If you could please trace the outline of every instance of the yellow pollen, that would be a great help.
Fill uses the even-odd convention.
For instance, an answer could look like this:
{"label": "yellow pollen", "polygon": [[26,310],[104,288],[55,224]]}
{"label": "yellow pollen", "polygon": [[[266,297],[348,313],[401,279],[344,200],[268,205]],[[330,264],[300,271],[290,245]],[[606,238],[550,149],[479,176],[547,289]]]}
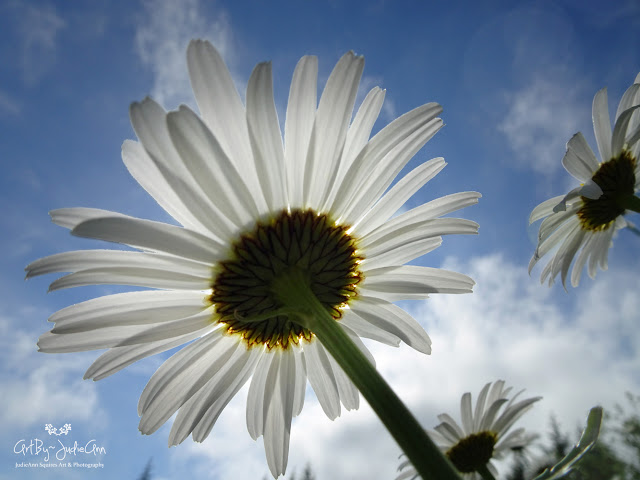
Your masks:
{"label": "yellow pollen", "polygon": [[269,349],[276,347],[286,349],[302,340],[311,341],[315,335],[285,313],[273,290],[273,280],[292,267],[301,269],[309,274],[311,289],[321,303],[326,306],[334,318],[339,319],[342,314],[342,309],[357,292],[357,286],[363,278],[357,267],[364,257],[358,255],[355,239],[348,234],[349,227],[336,225],[326,214],[319,215],[311,210],[285,210],[271,219],[257,224],[253,231],[243,234],[232,245],[230,258],[217,264],[210,300],[215,306],[218,322],[226,325],[227,333],[240,335],[249,346],[266,345]]}

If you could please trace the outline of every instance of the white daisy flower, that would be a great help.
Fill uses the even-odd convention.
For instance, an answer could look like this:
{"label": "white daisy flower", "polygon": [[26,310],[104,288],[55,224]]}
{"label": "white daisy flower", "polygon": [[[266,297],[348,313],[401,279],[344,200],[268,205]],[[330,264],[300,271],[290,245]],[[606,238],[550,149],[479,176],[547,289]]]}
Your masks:
{"label": "white daisy flower", "polygon": [[53,353],[108,349],[89,368],[84,377],[100,380],[143,358],[186,344],[160,367],[144,389],[139,402],[140,431],[151,435],[177,412],[169,437],[169,445],[181,444],[190,434],[195,441],[204,441],[227,403],[251,377],[247,403],[247,427],[254,440],[263,435],[268,466],[275,477],[286,472],[291,419],[302,411],[307,379],[330,420],[359,405],[359,392],[313,333],[294,321],[280,302],[273,285],[292,268],[305,273],[311,290],[349,336],[373,361],[360,336],[396,346],[402,341],[421,352],[430,353],[430,338],[413,318],[391,302],[406,299],[423,299],[432,293],[470,293],[474,282],[464,274],[404,264],[440,246],[442,234],[477,234],[476,222],[440,216],[477,203],[478,192],[453,193],[391,218],[410,197],[446,165],[441,157],[419,165],[389,189],[399,171],[442,126],[440,105],[430,102],[400,117],[369,139],[383,102],[384,91],[376,87],[369,92],[352,121],[352,112],[365,59],[348,52],[336,63],[317,105],[317,58],[307,55],[300,60],[293,75],[282,138],[274,102],[270,62],[257,65],[249,79],[244,106],[221,56],[208,41],[192,41],[187,52],[189,74],[201,117],[185,106],[168,113],[150,98],[130,106],[131,121],[139,141],[124,141],[122,157],[131,175],[181,226],[157,222],[92,208],[66,208],[50,212],[54,223],[70,229],[74,235],[125,244],[134,250],[87,250],[62,253],[38,260],[27,266],[27,277],[54,272],[72,272],[52,282],[50,290],[97,284],[122,284],[151,289],[101,297],[65,308],[50,316],[56,327],[39,338],[39,351]]}
{"label": "white daisy flower", "polygon": [[[480,393],[473,412],[471,394],[468,392],[463,395],[461,401],[461,410],[462,428],[449,414],[442,414],[437,417],[441,422],[434,430],[427,432],[463,476],[470,479],[482,479],[477,471],[484,466],[496,477],[497,471],[491,460],[503,458],[509,451],[525,448],[538,436],[525,433],[525,428],[519,428],[507,434],[514,423],[542,397],[535,397],[515,402],[524,389],[509,399],[512,387],[505,388],[505,382],[501,380],[485,385]],[[395,480],[417,479],[420,477],[409,460],[404,460],[397,469],[402,472]]]}
{"label": "white daisy flower", "polygon": [[638,162],[640,151],[640,93],[640,73],[633,85],[626,90],[619,104],[612,133],[608,110],[607,91],[605,87],[595,95],[593,102],[593,120],[595,136],[602,161],[598,162],[597,158],[581,133],[574,135],[567,144],[567,151],[562,162],[566,170],[582,183],[564,196],[558,196],[541,203],[532,212],[529,219],[530,224],[544,218],[539,230],[537,247],[529,266],[529,273],[541,258],[557,247],[557,251],[542,271],[541,283],[548,279],[549,285],[553,284],[555,277],[560,273],[565,289],[567,275],[573,259],[577,256],[571,275],[571,285],[578,286],[583,267],[588,263],[588,273],[591,278],[595,277],[598,265],[603,270],[607,270],[607,255],[616,231],[629,225],[623,216],[629,207],[628,201],[634,199],[634,194],[640,190],[640,166]]}

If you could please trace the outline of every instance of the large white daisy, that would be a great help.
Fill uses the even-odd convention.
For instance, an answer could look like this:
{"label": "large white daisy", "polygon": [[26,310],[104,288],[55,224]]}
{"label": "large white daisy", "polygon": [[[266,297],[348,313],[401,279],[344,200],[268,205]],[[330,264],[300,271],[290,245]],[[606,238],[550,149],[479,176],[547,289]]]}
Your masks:
{"label": "large white daisy", "polygon": [[[542,397],[535,397],[515,402],[524,389],[509,399],[512,387],[505,388],[505,382],[501,380],[492,384],[488,382],[481,391],[473,411],[471,394],[468,392],[463,395],[461,401],[461,426],[449,415],[445,413],[437,416],[441,423],[428,433],[458,470],[467,478],[475,480],[482,479],[477,472],[480,467],[486,466],[493,475],[497,477],[497,470],[490,460],[503,458],[511,450],[524,448],[535,439],[537,435],[527,434],[524,428],[519,428],[507,434],[514,423]],[[402,473],[395,480],[416,479],[420,478],[409,460],[404,460],[397,469]]]}
{"label": "large white daisy", "polygon": [[537,248],[529,264],[529,273],[539,260],[553,249],[558,247],[552,258],[542,271],[541,282],[548,280],[550,286],[559,273],[565,288],[567,275],[573,260],[577,256],[571,275],[571,285],[578,286],[583,267],[588,264],[588,273],[591,278],[595,277],[598,265],[603,270],[607,269],[608,250],[612,244],[612,239],[617,230],[629,225],[623,217],[628,207],[624,202],[640,190],[640,165],[638,161],[640,149],[640,73],[633,84],[628,88],[619,103],[612,132],[609,114],[606,87],[596,93],[593,102],[593,120],[595,136],[602,161],[598,162],[597,158],[581,133],[575,134],[567,144],[567,151],[562,161],[564,168],[582,184],[564,196],[558,196],[541,203],[531,212],[529,223],[545,218],[540,225]]}
{"label": "large white daisy", "polygon": [[438,217],[478,202],[478,192],[457,193],[435,200],[391,218],[410,197],[446,165],[441,157],[421,164],[389,188],[401,169],[442,126],[440,105],[430,102],[400,117],[368,139],[383,103],[384,91],[376,87],[365,98],[352,121],[352,112],[365,59],[348,52],[337,63],[317,104],[317,58],[308,55],[300,60],[293,75],[282,138],[274,103],[270,62],[257,65],[252,73],[243,105],[221,56],[208,41],[192,41],[187,52],[189,74],[201,117],[185,106],[168,113],[150,98],[130,106],[131,121],[139,141],[124,141],[123,161],[134,178],[181,226],[157,222],[92,208],[67,208],[50,212],[54,223],[70,229],[74,235],[124,244],[133,250],[87,250],[62,253],[38,260],[27,266],[27,277],[54,272],[72,272],[52,282],[50,290],[97,284],[122,284],[151,289],[101,297],[62,309],[49,318],[56,326],[38,340],[40,351],[54,353],[107,349],[89,368],[84,377],[100,380],[143,358],[189,343],[160,366],[145,388],[139,401],[140,431],[150,435],[177,412],[169,437],[169,445],[179,444],[191,435],[196,442],[205,440],[225,406],[251,376],[247,402],[247,427],[254,440],[263,434],[268,466],[275,477],[286,472],[291,421],[303,408],[307,379],[327,416],[335,420],[342,408],[357,409],[359,393],[313,332],[296,323],[280,303],[273,286],[293,267],[307,276],[311,290],[349,336],[372,359],[359,337],[365,337],[396,346],[402,341],[421,352],[430,353],[430,338],[413,318],[390,301],[425,298],[432,293],[470,293],[474,282],[464,274],[404,264],[440,246],[442,234],[477,234],[477,224],[469,220]]}

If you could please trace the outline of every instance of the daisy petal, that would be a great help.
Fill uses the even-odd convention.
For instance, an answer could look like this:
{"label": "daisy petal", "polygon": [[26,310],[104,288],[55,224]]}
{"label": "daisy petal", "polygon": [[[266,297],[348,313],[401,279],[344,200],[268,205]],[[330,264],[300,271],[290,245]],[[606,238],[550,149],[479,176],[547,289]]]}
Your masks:
{"label": "daisy petal", "polygon": [[191,316],[202,311],[208,307],[202,292],[184,291],[153,291],[128,292],[110,295],[93,299],[64,308],[53,314],[48,320],[56,324],[54,331],[56,333],[85,331],[114,326],[137,325],[163,322]]}
{"label": "daisy petal", "polygon": [[362,319],[381,329],[389,332],[399,338],[411,347],[422,353],[431,354],[431,341],[421,325],[412,317],[403,310],[392,304],[373,297],[360,296],[351,306],[351,310]]}
{"label": "daisy petal", "polygon": [[363,237],[385,222],[398,210],[405,204],[407,200],[431,179],[445,167],[446,163],[442,157],[435,158],[421,165],[410,172],[393,186],[358,222],[354,224],[354,231]]}
{"label": "daisy petal", "polygon": [[244,226],[258,216],[258,211],[252,195],[236,168],[227,156],[216,139],[211,132],[195,113],[185,106],[181,106],[177,112],[172,112],[167,115],[168,132],[182,160],[211,203],[233,221],[236,226]]}
{"label": "daisy petal", "polygon": [[245,112],[240,97],[227,68],[219,53],[209,42],[197,40],[191,42],[187,50],[187,61],[191,83],[198,106],[203,118],[226,153],[235,164],[238,171],[242,171],[249,190],[255,193],[254,199],[261,214],[266,213],[267,209],[253,161]]}
{"label": "daisy petal", "polygon": [[270,211],[274,212],[287,206],[287,195],[284,171],[284,153],[281,134],[273,96],[273,89],[271,67],[271,63],[260,63],[253,69],[247,88],[246,109],[248,127],[256,170]]}
{"label": "daisy petal", "polygon": [[328,79],[319,103],[310,145],[311,150],[305,167],[304,184],[304,205],[324,205],[327,197],[336,179],[339,159],[343,149],[349,122],[351,118],[358,87],[364,66],[364,58],[360,56],[355,56],[353,52],[348,52],[339,60]]}
{"label": "daisy petal", "polygon": [[88,220],[81,223],[74,227],[71,233],[78,236],[125,244],[139,248],[158,251],[210,264],[221,257],[222,246],[210,238],[186,229],[158,222],[128,217],[107,217]]}
{"label": "daisy petal", "polygon": [[308,368],[307,373],[309,381],[323,410],[331,421],[340,416],[340,400],[336,381],[326,351],[319,341],[314,341],[304,346],[305,360]]}
{"label": "daisy petal", "polygon": [[126,139],[122,146],[122,159],[128,171],[134,178],[161,207],[182,225],[193,230],[203,233],[209,231],[190,212],[181,199],[171,187],[156,165],[139,142]]}
{"label": "daisy petal", "polygon": [[373,127],[379,115],[385,96],[385,91],[375,86],[367,95],[363,101],[348,130],[337,177],[341,178],[348,169],[364,146],[368,141]]}
{"label": "daisy petal", "polygon": [[419,294],[442,293],[470,293],[475,282],[467,276],[456,272],[433,268],[408,265],[403,266],[379,268],[368,272],[363,285],[370,290],[393,293],[400,295],[415,293]]}
{"label": "daisy petal", "polygon": [[611,145],[612,136],[611,129],[611,122],[608,110],[607,89],[603,87],[595,96],[593,101],[592,114],[595,135],[601,159],[605,161],[612,158]]}
{"label": "daisy petal", "polygon": [[579,181],[584,183],[585,181],[590,180],[593,174],[598,168],[598,162],[593,152],[587,143],[582,133],[578,132],[571,138],[567,144],[567,150],[562,162],[565,169]]}
{"label": "daisy petal", "polygon": [[95,360],[85,373],[83,378],[97,381],[107,377],[136,362],[149,356],[166,351],[178,346],[183,345],[188,342],[206,334],[216,327],[210,324],[209,326],[201,330],[167,340],[163,340],[144,344],[111,348]]}
{"label": "daisy petal", "polygon": [[317,58],[313,56],[305,56],[300,59],[294,72],[287,107],[284,135],[285,143],[285,158],[287,177],[287,189],[289,193],[289,202],[292,207],[303,207],[302,196],[302,189],[304,178],[304,168],[309,150],[309,144],[315,120],[317,101],[317,81],[318,65]]}

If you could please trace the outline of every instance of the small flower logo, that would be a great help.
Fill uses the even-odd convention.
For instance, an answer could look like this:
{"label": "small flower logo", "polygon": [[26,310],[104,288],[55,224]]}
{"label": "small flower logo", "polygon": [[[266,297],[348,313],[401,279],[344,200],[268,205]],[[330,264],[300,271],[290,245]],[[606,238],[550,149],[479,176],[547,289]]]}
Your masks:
{"label": "small flower logo", "polygon": [[54,435],[58,436],[63,435],[67,435],[71,429],[71,425],[70,424],[66,424],[59,429],[59,430],[51,425],[52,424],[47,424],[45,425],[45,429],[49,434],[50,435]]}

